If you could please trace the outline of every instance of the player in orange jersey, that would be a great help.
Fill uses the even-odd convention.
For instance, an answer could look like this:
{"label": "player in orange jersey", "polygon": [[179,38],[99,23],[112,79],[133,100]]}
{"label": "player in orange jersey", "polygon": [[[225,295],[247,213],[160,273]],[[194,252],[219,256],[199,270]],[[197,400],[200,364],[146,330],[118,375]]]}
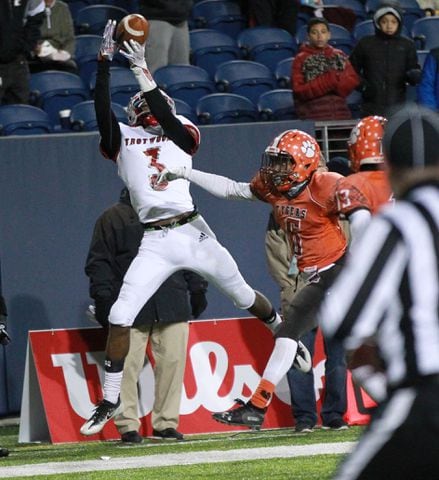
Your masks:
{"label": "player in orange jersey", "polygon": [[353,239],[359,238],[361,232],[369,222],[372,214],[375,214],[382,205],[392,201],[393,197],[387,175],[384,169],[384,160],[381,143],[387,118],[378,116],[369,116],[360,120],[352,130],[348,143],[348,151],[353,174],[346,177],[341,178],[337,185],[337,200],[340,213],[345,215],[348,219],[353,212],[358,212],[354,219],[350,222],[351,235]]}
{"label": "player in orange jersey", "polygon": [[[343,176],[336,173],[318,171],[321,154],[317,141],[309,134],[299,130],[287,130],[275,138],[264,152],[261,167],[250,183],[237,182],[225,177],[185,168],[166,168],[158,181],[166,181],[181,178],[187,179],[220,198],[235,199],[260,200],[271,204],[276,221],[286,233],[297,262],[299,274],[306,284],[295,297],[284,321],[275,335],[275,346],[256,390],[248,402],[228,411],[213,414],[214,420],[231,425],[241,425],[253,428],[260,428],[276,385],[290,368],[296,353],[298,338],[316,326],[319,305],[340,269],[348,245],[339,223],[339,212],[336,195],[336,186]],[[357,215],[354,211],[348,219],[353,220]]]}
{"label": "player in orange jersey", "polygon": [[[348,143],[348,151],[353,174],[343,178],[338,182],[336,194],[340,213],[345,215],[350,221],[351,236],[354,242],[361,237],[361,233],[365,229],[371,218],[377,212],[381,206],[393,201],[393,195],[385,168],[382,144],[382,140],[387,119],[380,116],[369,116],[360,120],[352,130]],[[351,371],[353,379],[376,401],[380,401],[386,394],[386,381],[376,357],[376,349],[371,342],[363,345],[348,356],[348,367]],[[355,218],[350,218],[355,211]]]}

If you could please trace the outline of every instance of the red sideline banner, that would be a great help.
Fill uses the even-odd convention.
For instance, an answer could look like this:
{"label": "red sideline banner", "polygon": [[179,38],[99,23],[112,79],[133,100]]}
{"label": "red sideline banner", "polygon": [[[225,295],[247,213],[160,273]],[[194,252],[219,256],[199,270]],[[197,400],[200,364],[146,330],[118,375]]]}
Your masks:
{"label": "red sideline banner", "polygon": [[[89,437],[82,436],[78,429],[91,414],[94,406],[102,397],[104,351],[106,336],[101,328],[59,330],[31,331],[29,335],[22,403],[19,438],[19,442],[49,441],[53,443],[116,439],[120,438],[113,422],[109,422],[99,434]],[[211,413],[232,408],[235,398],[247,399],[255,389],[273,347],[273,339],[269,330],[258,320],[251,318],[240,318],[191,322],[182,400],[179,430],[186,434],[215,432],[247,429],[219,424],[211,418]],[[284,378],[278,386],[264,422],[264,428],[275,428],[293,426],[288,383]],[[142,371],[139,381],[139,414],[142,424],[140,433],[144,436],[151,435],[150,414],[154,397],[154,380],[152,366],[148,361]],[[361,390],[354,388],[349,377],[347,421],[352,424],[363,424],[368,422],[367,408],[372,404]],[[324,354],[321,340],[318,336],[314,364],[316,398],[319,399],[321,390],[324,386]]]}

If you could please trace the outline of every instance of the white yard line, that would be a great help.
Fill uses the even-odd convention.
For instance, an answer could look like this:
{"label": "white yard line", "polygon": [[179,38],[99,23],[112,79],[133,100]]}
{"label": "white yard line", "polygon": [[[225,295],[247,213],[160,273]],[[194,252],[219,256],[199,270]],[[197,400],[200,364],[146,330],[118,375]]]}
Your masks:
{"label": "white yard line", "polygon": [[259,448],[255,449],[250,448],[221,451],[211,451],[165,454],[134,457],[120,457],[116,458],[102,457],[98,460],[93,460],[69,462],[55,462],[17,466],[5,466],[0,469],[0,478],[8,478],[81,472],[115,470],[197,464],[206,463],[215,463],[276,458],[285,458],[329,454],[343,454],[351,451],[356,442],[345,442],[341,443],[329,443],[298,446],[286,446]]}

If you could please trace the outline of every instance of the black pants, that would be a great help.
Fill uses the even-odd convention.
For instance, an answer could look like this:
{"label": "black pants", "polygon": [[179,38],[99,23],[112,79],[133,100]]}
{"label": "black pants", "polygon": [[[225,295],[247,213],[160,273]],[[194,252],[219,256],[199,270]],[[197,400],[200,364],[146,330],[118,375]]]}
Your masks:
{"label": "black pants", "polygon": [[370,424],[355,449],[340,466],[339,470],[334,478],[340,480],[439,480],[439,380],[418,386],[396,390],[389,397],[374,413]]}
{"label": "black pants", "polygon": [[283,323],[276,334],[274,338],[286,337],[298,340],[301,336],[310,331],[318,325],[318,320],[317,315],[321,304],[326,293],[330,288],[341,269],[343,261],[339,260],[331,269],[318,273],[318,277],[303,287],[295,296],[286,316]]}
{"label": "black pants", "polygon": [[27,62],[24,58],[20,58],[10,63],[0,63],[0,104],[27,104],[29,101],[29,70]]}

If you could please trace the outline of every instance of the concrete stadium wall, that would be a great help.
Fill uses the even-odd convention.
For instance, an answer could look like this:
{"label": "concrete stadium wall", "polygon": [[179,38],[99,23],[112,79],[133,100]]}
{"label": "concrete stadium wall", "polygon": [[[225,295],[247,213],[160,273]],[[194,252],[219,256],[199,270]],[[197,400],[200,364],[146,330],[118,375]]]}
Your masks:
{"label": "concrete stadium wall", "polygon": [[[89,303],[88,282],[83,269],[95,220],[102,211],[117,201],[122,184],[113,162],[104,160],[98,150],[99,137],[97,133],[80,134],[0,138],[0,249],[3,293],[9,310],[8,329],[13,341],[8,347],[0,349],[0,416],[19,412],[20,408],[28,330],[34,330],[91,326],[83,313]],[[267,272],[264,248],[264,234],[268,217],[269,207],[261,202],[245,202],[220,200],[193,186],[192,193],[196,204],[220,240],[234,256],[244,276],[253,287],[266,293],[278,307],[278,289]],[[248,181],[259,167],[262,151],[274,136],[288,128],[300,128],[314,134],[313,122],[286,121],[282,122],[202,127],[202,144],[194,159],[194,168],[225,175],[240,181]],[[202,318],[220,318],[248,316],[248,312],[239,310],[212,286],[208,293],[208,307]]]}

